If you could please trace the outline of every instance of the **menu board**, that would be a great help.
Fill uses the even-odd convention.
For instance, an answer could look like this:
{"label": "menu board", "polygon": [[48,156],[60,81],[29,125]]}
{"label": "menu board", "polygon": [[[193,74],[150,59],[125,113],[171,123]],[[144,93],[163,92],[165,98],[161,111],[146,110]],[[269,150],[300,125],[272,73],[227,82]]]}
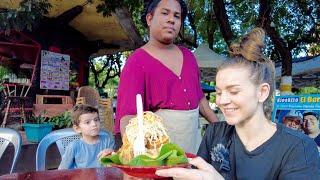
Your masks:
{"label": "menu board", "polygon": [[61,90],[69,90],[69,78],[70,60],[70,56],[68,55],[42,50],[41,53],[41,60],[40,81],[40,89]]}

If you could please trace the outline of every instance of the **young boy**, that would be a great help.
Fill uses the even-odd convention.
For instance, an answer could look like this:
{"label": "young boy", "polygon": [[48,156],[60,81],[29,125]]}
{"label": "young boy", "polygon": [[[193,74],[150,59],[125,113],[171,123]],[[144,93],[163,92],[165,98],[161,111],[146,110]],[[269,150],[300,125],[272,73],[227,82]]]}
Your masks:
{"label": "young boy", "polygon": [[82,138],[78,140],[73,141],[67,148],[63,156],[62,155],[62,160],[58,168],[59,169],[89,168],[100,167],[99,158],[103,156],[109,155],[113,151],[115,143],[112,134],[104,135],[99,135],[100,129],[100,122],[97,109],[93,107],[86,105],[76,105],[73,109],[71,114],[72,118],[73,128],[77,133],[81,134]]}

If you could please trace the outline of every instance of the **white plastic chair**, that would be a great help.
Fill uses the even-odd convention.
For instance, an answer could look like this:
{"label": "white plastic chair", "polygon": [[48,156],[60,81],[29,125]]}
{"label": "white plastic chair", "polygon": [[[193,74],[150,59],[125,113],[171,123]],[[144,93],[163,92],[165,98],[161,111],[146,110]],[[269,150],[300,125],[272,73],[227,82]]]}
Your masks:
{"label": "white plastic chair", "polygon": [[[71,128],[64,128],[66,129],[62,129],[54,131],[53,131],[47,135],[42,139],[38,145],[36,153],[36,171],[46,170],[45,168],[46,152],[48,148],[51,144],[56,143],[56,145],[57,145],[61,158],[64,153],[67,147],[71,142],[75,140],[80,139],[81,136],[77,133]],[[111,135],[107,131],[101,130],[100,133],[102,135]]]}
{"label": "white plastic chair", "polygon": [[19,156],[21,150],[22,140],[21,135],[16,131],[12,129],[8,128],[0,128],[0,159],[10,142],[11,143],[14,145],[14,150],[15,148],[13,160],[11,167],[10,172],[11,173],[14,171],[16,163]]}

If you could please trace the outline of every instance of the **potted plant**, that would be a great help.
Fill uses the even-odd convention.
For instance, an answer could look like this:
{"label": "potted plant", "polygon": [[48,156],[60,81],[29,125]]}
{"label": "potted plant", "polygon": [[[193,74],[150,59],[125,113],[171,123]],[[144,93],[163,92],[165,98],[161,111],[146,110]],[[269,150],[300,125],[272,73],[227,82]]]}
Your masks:
{"label": "potted plant", "polygon": [[51,123],[45,121],[48,119],[44,116],[45,111],[44,113],[40,113],[37,117],[34,113],[31,117],[31,122],[29,123],[23,123],[23,125],[26,135],[28,141],[31,142],[37,143],[41,141],[41,139],[52,131],[52,127],[55,126]]}
{"label": "potted plant", "polygon": [[1,113],[5,105],[5,95],[3,89],[5,89],[5,86],[3,85],[4,81],[5,83],[6,77],[10,72],[10,70],[6,67],[0,65],[0,118],[2,118]]}
{"label": "potted plant", "polygon": [[71,115],[69,111],[65,111],[65,112],[57,116],[52,117],[48,119],[48,122],[52,123],[54,125],[54,129],[58,129],[67,128],[71,127],[72,125]]}

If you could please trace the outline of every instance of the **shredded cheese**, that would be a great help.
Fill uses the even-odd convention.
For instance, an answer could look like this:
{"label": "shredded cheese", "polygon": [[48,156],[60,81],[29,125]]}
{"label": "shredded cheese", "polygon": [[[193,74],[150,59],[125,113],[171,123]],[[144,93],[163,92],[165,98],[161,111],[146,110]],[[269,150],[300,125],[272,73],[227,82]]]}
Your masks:
{"label": "shredded cheese", "polygon": [[[144,139],[146,147],[147,153],[148,155],[152,157],[156,157],[158,154],[160,150],[161,146],[159,148],[159,143],[161,144],[166,141],[167,142],[169,141],[169,137],[163,124],[162,118],[155,114],[149,111],[145,111],[143,117],[143,131],[145,135],[145,139]],[[138,131],[138,121],[136,117],[130,120],[128,125],[126,126],[126,130],[125,130],[128,141],[129,144],[133,145],[133,143],[137,137]],[[147,144],[152,146],[148,148]]]}

